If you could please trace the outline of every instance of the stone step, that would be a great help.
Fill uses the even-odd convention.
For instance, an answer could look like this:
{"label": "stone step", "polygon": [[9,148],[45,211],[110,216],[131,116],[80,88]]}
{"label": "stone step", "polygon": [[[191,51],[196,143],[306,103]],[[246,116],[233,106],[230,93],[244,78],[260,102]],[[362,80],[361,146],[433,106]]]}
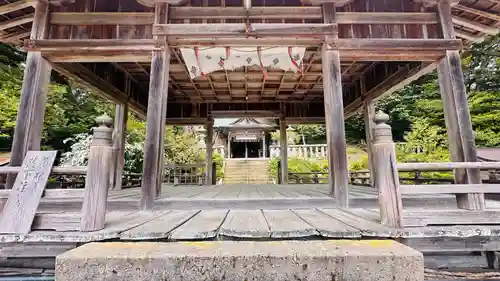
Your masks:
{"label": "stone step", "polygon": [[145,281],[188,281],[221,280],[227,281],[260,280],[283,281],[287,280],[326,281],[338,280],[347,281],[424,281],[423,254],[393,240],[315,240],[313,241],[221,241],[164,243],[160,242],[139,242],[135,243],[117,242],[89,243],[60,255],[56,259],[55,275],[57,281],[120,281],[124,280]]}

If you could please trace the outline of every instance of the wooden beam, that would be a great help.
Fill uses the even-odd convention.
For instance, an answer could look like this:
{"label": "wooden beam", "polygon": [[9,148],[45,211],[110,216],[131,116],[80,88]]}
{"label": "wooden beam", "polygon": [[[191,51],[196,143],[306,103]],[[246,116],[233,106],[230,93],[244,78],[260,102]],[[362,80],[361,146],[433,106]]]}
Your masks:
{"label": "wooden beam", "polygon": [[284,6],[276,7],[252,7],[247,10],[242,7],[187,7],[184,6],[180,7],[170,7],[170,19],[176,20],[191,19],[244,19],[248,17],[250,19],[280,19],[284,18],[291,19],[322,19],[321,7],[301,6],[303,7],[282,7]]}
{"label": "wooden beam", "polygon": [[336,39],[327,45],[328,49],[335,49],[343,51],[346,50],[363,50],[386,51],[406,51],[447,50],[458,50],[461,48],[462,44],[461,40],[455,39]]}
{"label": "wooden beam", "polygon": [[125,53],[121,52],[84,52],[62,53],[61,52],[55,53],[43,53],[43,57],[49,61],[55,63],[80,63],[103,62],[151,62],[151,52],[146,53],[142,52],[129,52]]}
{"label": "wooden beam", "polygon": [[413,12],[345,12],[336,13],[336,23],[340,25],[341,24],[436,24],[438,21],[437,17],[435,13]]}
{"label": "wooden beam", "polygon": [[11,33],[4,35],[0,36],[0,41],[5,42],[15,43],[19,43],[22,39],[30,36],[31,32],[32,31],[27,31],[25,32],[21,32]]}
{"label": "wooden beam", "polygon": [[323,40],[322,38],[314,38],[301,37],[297,38],[287,37],[259,38],[246,38],[242,37],[222,38],[204,38],[186,37],[184,38],[168,37],[167,40],[169,46],[178,48],[182,47],[205,46],[216,46],[218,45],[231,47],[252,46],[268,46],[272,47],[279,46],[293,46],[302,47],[317,46],[321,44]]}
{"label": "wooden beam", "polygon": [[[185,19],[244,19],[248,17],[250,19],[322,19],[322,11],[321,7],[308,6],[296,7],[285,7],[281,6],[277,7],[265,6],[267,7],[252,7],[247,10],[242,7],[171,7],[170,18],[178,20]],[[435,13],[383,12],[340,12],[336,14],[336,22],[339,24],[436,24],[438,21]]]}
{"label": "wooden beam", "polygon": [[205,180],[205,184],[208,185],[212,185],[213,183],[212,179],[213,171],[213,165],[212,167],[213,159],[213,124],[214,126],[213,121],[214,122],[212,118],[208,118],[210,119],[206,122],[206,137],[205,141],[206,157]]}
{"label": "wooden beam", "polygon": [[26,15],[8,20],[0,23],[0,31],[1,31],[14,27],[24,24],[28,23],[33,22],[34,18],[34,14],[30,14]]}
{"label": "wooden beam", "polygon": [[142,117],[145,116],[146,110],[144,106],[140,104],[134,99],[130,99],[128,95],[115,87],[104,78],[98,76],[89,69],[77,63],[68,64],[62,63],[53,63],[52,65],[53,69],[63,75],[75,80],[82,85],[99,93],[105,98],[112,102],[117,103],[127,102],[129,105],[129,110],[135,114]]}
{"label": "wooden beam", "polygon": [[149,52],[165,48],[165,44],[163,41],[152,39],[74,39],[76,40],[58,39],[34,40],[29,39],[24,41],[24,49],[27,51],[52,52],[59,52],[104,51],[138,51]]}
{"label": "wooden beam", "polygon": [[153,35],[160,36],[191,37],[212,37],[235,36],[246,37],[250,36],[254,37],[269,36],[275,36],[284,37],[288,36],[299,37],[312,37],[323,36],[326,34],[331,34],[336,29],[336,25],[330,24],[260,24],[256,23],[249,26],[245,24],[230,23],[228,24],[156,24],[153,28]]}
{"label": "wooden beam", "polygon": [[499,31],[498,29],[487,25],[482,24],[476,21],[472,21],[467,19],[456,16],[452,16],[452,22],[457,25],[463,26],[486,34],[492,35],[496,35]]}
{"label": "wooden beam", "polygon": [[485,38],[480,36],[476,36],[457,30],[454,31],[456,37],[462,38],[471,42],[477,43],[482,42]]}
{"label": "wooden beam", "polygon": [[150,25],[154,23],[154,13],[130,12],[52,12],[50,19],[50,24],[59,25]]}
{"label": "wooden beam", "polygon": [[470,13],[475,15],[487,18],[498,21],[500,21],[500,16],[490,12],[476,9],[464,5],[458,4],[453,6],[453,9],[455,9]]}
{"label": "wooden beam", "polygon": [[10,3],[5,5],[1,5],[0,8],[0,15],[2,15],[15,11],[23,9],[29,7],[33,6],[33,3],[29,1],[21,0],[22,1],[18,1]]}

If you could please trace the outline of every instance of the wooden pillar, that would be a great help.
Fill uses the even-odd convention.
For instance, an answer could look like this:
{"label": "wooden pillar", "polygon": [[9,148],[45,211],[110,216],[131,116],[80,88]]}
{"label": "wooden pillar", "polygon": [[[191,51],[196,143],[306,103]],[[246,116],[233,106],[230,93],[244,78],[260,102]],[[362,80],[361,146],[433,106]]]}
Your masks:
{"label": "wooden pillar", "polygon": [[369,101],[365,101],[363,107],[364,105],[364,122],[366,138],[367,150],[368,156],[368,160],[370,175],[371,185],[374,186],[374,170],[375,164],[374,166],[373,147],[373,130],[374,124],[373,119],[375,115],[375,108],[371,100]]}
{"label": "wooden pillar", "polygon": [[[163,112],[164,95],[168,88],[169,67],[170,59],[170,50],[166,44],[163,50],[152,51],[149,91],[146,125],[146,136],[144,154],[143,174],[141,188],[141,198],[140,205],[142,210],[151,210],[153,206],[155,197],[158,192],[159,162],[161,141],[161,127],[165,125],[165,116]],[[166,22],[166,20],[160,21],[162,4],[155,4],[155,23]]]}
{"label": "wooden pillar", "polygon": [[115,115],[113,137],[112,139],[113,143],[114,164],[113,165],[114,169],[113,169],[110,177],[111,181],[110,187],[117,190],[122,188],[122,179],[124,167],[124,160],[125,147],[126,131],[128,112],[128,106],[125,102],[120,104],[116,104],[115,109]]}
{"label": "wooden pillar", "polygon": [[93,137],[89,153],[84,195],[81,214],[82,218],[81,223],[81,231],[95,231],[103,229],[105,224],[106,208],[109,185],[109,179],[111,171],[110,167],[113,160],[112,131],[111,127],[113,120],[107,116],[102,116],[95,119],[99,127],[94,128],[93,133]]}
{"label": "wooden pillar", "polygon": [[231,134],[229,131],[228,136],[228,141],[227,156],[228,159],[231,159]]}
{"label": "wooden pillar", "polygon": [[401,195],[399,191],[399,178],[396,166],[396,158],[395,145],[392,138],[391,128],[387,123],[389,116],[383,112],[379,112],[375,116],[373,120],[376,124],[374,127],[374,142],[373,149],[374,161],[376,168],[374,172],[376,172],[374,186],[378,189],[379,195],[379,203],[381,219],[381,223],[390,227],[399,228],[403,228],[402,211],[402,202]]}
{"label": "wooden pillar", "polygon": [[[23,160],[28,150],[40,150],[41,137],[42,135],[45,110],[45,105],[47,97],[48,85],[50,81],[51,68],[48,62],[42,57],[40,52],[28,52],[26,62],[20,100],[14,133],[10,162],[10,166],[21,166]],[[35,10],[30,39],[44,39],[46,35],[49,11],[49,3],[41,1],[36,1]],[[9,175],[7,178],[7,187],[11,188],[15,181],[16,175]]]}
{"label": "wooden pillar", "polygon": [[213,160],[213,119],[209,119],[206,124],[206,140],[205,138],[206,144],[206,184],[208,185],[212,185],[212,178],[213,164],[212,166]]}
{"label": "wooden pillar", "polygon": [[267,153],[266,148],[266,132],[264,132],[263,137],[263,158],[266,158],[266,151]]}
{"label": "wooden pillar", "polygon": [[[327,134],[327,146],[329,173],[329,178],[330,192],[336,199],[337,204],[341,207],[348,207],[348,173],[345,134],[344,113],[341,74],[340,55],[339,51],[332,48],[329,44],[333,39],[338,38],[338,33],[325,36],[325,42],[322,47],[322,66],[324,95],[325,115],[325,119]],[[323,17],[325,23],[335,23],[335,17],[336,9],[334,3],[323,3]]]}
{"label": "wooden pillar", "polygon": [[287,125],[284,117],[283,116],[280,120],[280,142],[281,174],[281,184],[288,184],[288,152],[287,131]]}
{"label": "wooden pillar", "polygon": [[[457,162],[474,162],[478,161],[473,129],[467,101],[467,95],[461,65],[461,59],[458,50],[447,50],[445,56],[438,64],[438,74],[441,97],[442,97],[449,145],[452,161]],[[448,39],[455,38],[452,20],[451,7],[451,2],[448,0],[442,0],[437,3],[443,38]],[[468,194],[456,194],[458,208],[473,210],[481,210],[485,209],[484,193],[470,193]],[[465,170],[455,170],[455,183],[460,184],[470,183],[471,184],[481,184],[480,169],[469,169]]]}

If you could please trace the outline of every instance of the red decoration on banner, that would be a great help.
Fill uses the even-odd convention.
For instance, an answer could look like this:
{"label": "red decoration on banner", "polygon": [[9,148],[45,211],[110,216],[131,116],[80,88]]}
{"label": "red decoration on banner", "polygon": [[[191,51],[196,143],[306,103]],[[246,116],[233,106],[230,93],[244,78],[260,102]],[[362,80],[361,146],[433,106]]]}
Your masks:
{"label": "red decoration on banner", "polygon": [[260,64],[260,66],[264,76],[264,80],[267,80],[268,79],[268,75],[267,71],[264,66],[262,62],[262,52],[261,47],[257,47],[257,51]]}
{"label": "red decoration on banner", "polygon": [[202,78],[205,80],[206,80],[206,78],[201,66],[199,55],[199,49],[198,47],[194,47],[194,50],[198,66],[200,70]]}
{"label": "red decoration on banner", "polygon": [[292,63],[298,70],[298,71],[302,73],[302,69],[296,62],[293,57],[292,52],[292,47],[288,47],[288,52],[290,59]]}

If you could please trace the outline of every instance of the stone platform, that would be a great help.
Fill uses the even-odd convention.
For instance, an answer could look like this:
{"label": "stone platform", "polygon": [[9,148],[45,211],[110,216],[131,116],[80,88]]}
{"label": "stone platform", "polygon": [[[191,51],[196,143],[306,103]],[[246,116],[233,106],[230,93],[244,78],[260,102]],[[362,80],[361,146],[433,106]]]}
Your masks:
{"label": "stone platform", "polygon": [[90,243],[57,256],[56,263],[56,280],[61,281],[120,281],[124,280],[145,281],[244,281],[287,281],[291,280],[304,281],[424,281],[423,255],[419,252],[392,240],[318,240],[300,241],[281,241],[221,241],[199,242],[173,242],[169,243],[149,242],[126,243],[118,242]]}

